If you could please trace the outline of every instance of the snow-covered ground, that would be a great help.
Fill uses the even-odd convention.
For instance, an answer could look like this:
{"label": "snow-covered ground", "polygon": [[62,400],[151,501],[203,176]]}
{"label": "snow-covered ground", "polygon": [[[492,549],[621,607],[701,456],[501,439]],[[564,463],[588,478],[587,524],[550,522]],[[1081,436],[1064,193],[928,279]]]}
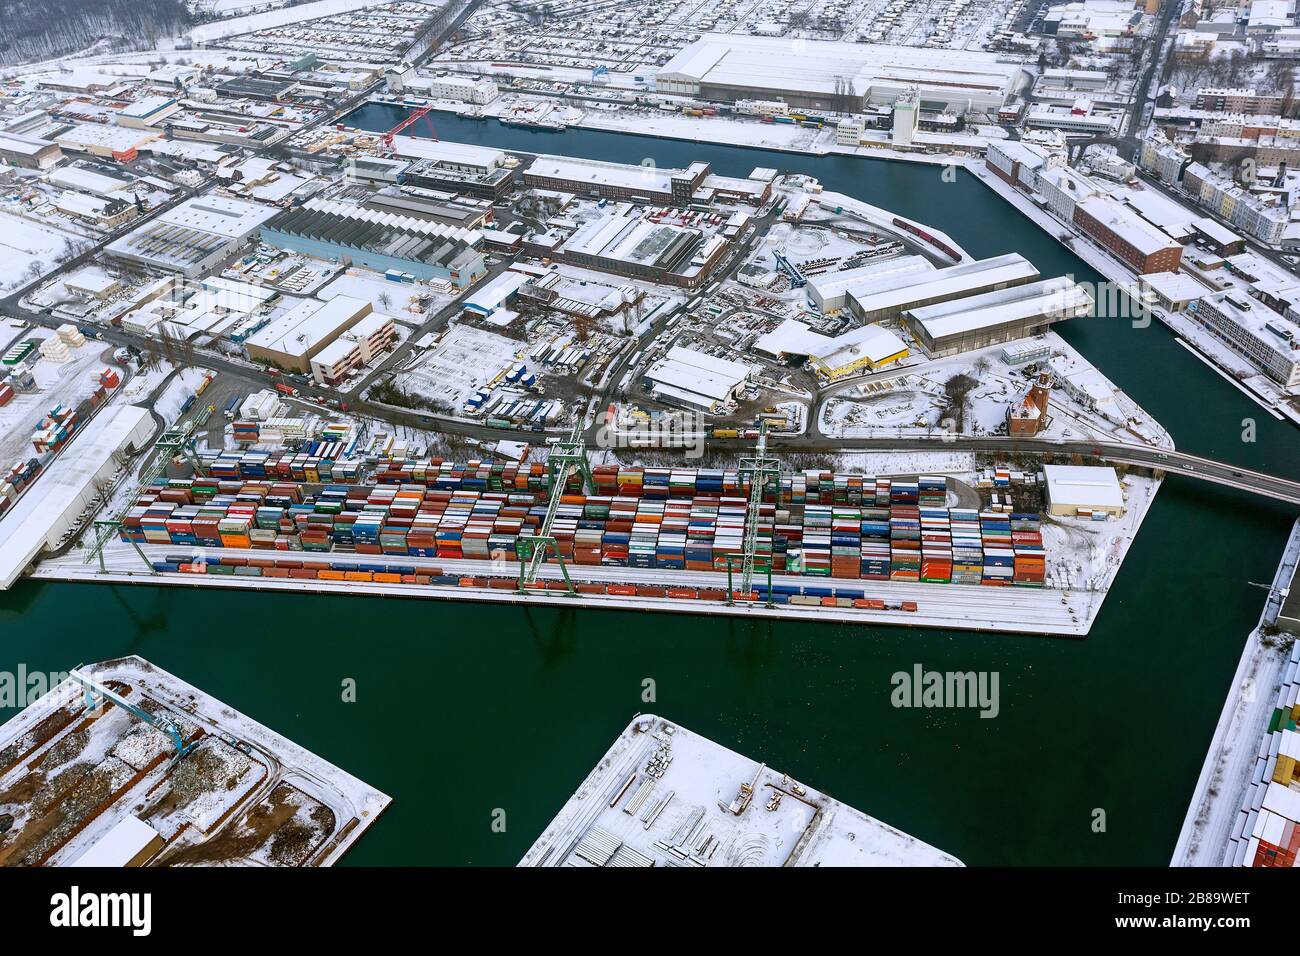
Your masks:
{"label": "snow-covered ground", "polygon": [[1,211],[0,212],[0,291],[11,290],[51,271],[68,253],[70,244],[84,238]]}
{"label": "snow-covered ground", "polygon": [[[104,350],[102,343],[91,341],[79,348],[72,348],[70,361],[58,363],[39,357],[32,368],[38,391],[32,392],[17,392],[9,403],[0,409],[0,470],[6,470],[18,460],[25,460],[35,455],[30,439],[38,423],[59,403],[72,407],[93,390],[92,378],[109,366],[101,360]],[[22,338],[46,338],[54,333],[40,328]]]}
{"label": "snow-covered ground", "polygon": [[347,295],[370,302],[373,310],[393,316],[395,320],[409,324],[423,322],[424,311],[414,308],[415,299],[422,297],[431,302],[435,311],[454,301],[459,293],[455,291],[438,291],[425,282],[397,282],[389,280],[379,273],[354,268],[335,278],[315,294],[317,298],[328,301],[340,295]]}
{"label": "snow-covered ground", "polygon": [[[1035,379],[1021,367],[1011,366],[1002,358],[1003,344],[932,361],[917,353],[898,364],[833,387],[820,412],[819,427],[829,437],[862,437],[927,436],[949,430],[945,384],[960,375],[978,380],[965,401],[965,418],[960,435],[990,435],[1006,422],[1008,405],[1024,395]],[[1050,331],[1024,343],[1040,343],[1051,349],[1053,371],[1080,377],[1099,400],[1096,407],[1084,406],[1066,387],[1061,373],[1050,395],[1050,420],[1040,437],[1063,440],[1099,437],[1124,441],[1136,440],[1171,448],[1173,443],[1160,424],[1100,373],[1056,333]],[[1045,360],[1029,365],[1040,369],[1049,363]]]}

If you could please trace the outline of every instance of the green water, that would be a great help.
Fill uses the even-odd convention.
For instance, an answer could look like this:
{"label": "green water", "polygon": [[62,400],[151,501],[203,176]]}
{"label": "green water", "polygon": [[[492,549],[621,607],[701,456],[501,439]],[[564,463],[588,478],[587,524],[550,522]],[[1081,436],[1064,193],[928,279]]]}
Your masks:
{"label": "green water", "polygon": [[[635,712],[654,710],[747,755],[771,764],[974,864],[1165,864],[1171,850],[1245,636],[1259,615],[1264,593],[1245,582],[1271,580],[1294,513],[1284,506],[1176,479],[1164,486],[1087,641],[816,624],[742,623],[705,617],[498,607],[393,599],[215,593],[199,589],[21,584],[0,597],[0,668],[63,669],[82,661],[139,653],[394,796],[393,807],[346,859],[350,864],[514,864]],[[1020,250],[1045,273],[1096,279],[1089,268],[966,174],[946,184],[936,168],[844,158],[824,159],[583,131],[549,134],[442,116],[436,124],[443,139],[671,166],[703,157],[724,174],[744,174],[757,165],[808,171],[828,186],[942,228],[977,256]],[[1288,475],[1300,475],[1296,432],[1268,416],[1175,343],[1168,331],[1102,319],[1064,324],[1060,332],[1168,427],[1180,447]],[[1002,713],[984,721],[974,712],[893,709],[889,675],[918,663],[936,670],[997,670]],[[385,129],[395,122],[390,108],[371,106],[352,116],[350,124]],[[358,681],[358,702],[339,701],[344,678]],[[1257,442],[1240,441],[1244,418],[1258,422]],[[1106,811],[1106,833],[1092,832],[1093,810]],[[506,810],[506,832],[490,827],[497,808]],[[655,681],[656,702],[641,701],[646,678]]]}

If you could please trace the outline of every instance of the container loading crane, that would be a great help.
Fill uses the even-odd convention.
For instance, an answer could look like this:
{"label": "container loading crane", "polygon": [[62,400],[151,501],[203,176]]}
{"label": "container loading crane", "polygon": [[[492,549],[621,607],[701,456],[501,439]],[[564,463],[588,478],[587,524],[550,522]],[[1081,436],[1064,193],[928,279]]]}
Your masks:
{"label": "container loading crane", "polygon": [[595,487],[587,457],[586,444],[582,437],[584,422],[580,417],[567,439],[550,439],[551,450],[547,458],[549,498],[546,514],[536,534],[519,536],[515,545],[520,563],[519,590],[523,591],[535,582],[549,550],[556,558],[569,594],[577,593],[551,530],[570,478],[576,469],[582,476],[582,490],[585,494]]}

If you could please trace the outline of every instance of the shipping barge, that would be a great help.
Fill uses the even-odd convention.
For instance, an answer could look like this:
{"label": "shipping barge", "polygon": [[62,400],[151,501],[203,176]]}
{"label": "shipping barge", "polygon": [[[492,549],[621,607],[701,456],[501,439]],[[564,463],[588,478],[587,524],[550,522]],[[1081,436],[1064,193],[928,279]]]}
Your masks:
{"label": "shipping barge", "polygon": [[654,715],[635,717],[519,863],[520,867],[668,867],[963,866],[958,859],[781,773]]}
{"label": "shipping barge", "polygon": [[145,660],[132,656],[87,666],[62,675],[24,675],[22,690],[51,688],[0,729],[0,866],[137,866],[254,865],[288,867],[334,865],[392,802],[388,796]]}

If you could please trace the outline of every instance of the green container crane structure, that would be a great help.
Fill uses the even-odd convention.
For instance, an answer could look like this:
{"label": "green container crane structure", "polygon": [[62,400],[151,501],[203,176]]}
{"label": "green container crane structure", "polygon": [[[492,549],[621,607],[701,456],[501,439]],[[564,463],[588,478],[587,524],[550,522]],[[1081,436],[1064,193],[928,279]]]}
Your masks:
{"label": "green container crane structure", "polygon": [[[551,450],[547,461],[549,496],[547,512],[537,533],[517,537],[516,552],[520,564],[518,591],[522,593],[535,583],[549,551],[558,564],[569,595],[577,593],[551,529],[569,480],[576,471],[582,475],[582,490],[584,494],[594,487],[585,443],[582,438],[583,425],[579,422],[575,424],[568,438],[550,440]],[[772,607],[772,581],[773,565],[771,557],[760,558],[757,553],[760,506],[767,488],[771,486],[778,506],[780,499],[780,461],[767,453],[767,421],[761,421],[754,454],[740,458],[739,474],[742,480],[748,476],[750,487],[742,554],[727,556],[727,604],[734,604],[737,592],[744,595],[752,594],[755,571],[765,572],[767,580],[767,606]],[[737,562],[740,566],[741,582],[739,592],[735,589],[733,572]]]}
{"label": "green container crane structure", "polygon": [[555,556],[569,595],[576,595],[576,591],[551,530],[569,480],[576,471],[582,476],[582,490],[584,494],[594,487],[585,442],[582,438],[584,423],[580,418],[574,425],[567,439],[550,439],[551,448],[547,461],[549,498],[547,511],[537,534],[521,535],[516,539],[516,553],[520,563],[518,591],[522,592],[535,583],[548,551]]}
{"label": "green container crane structure", "polygon": [[[165,429],[156,441],[150,452],[151,458],[148,466],[142,473],[138,485],[142,488],[146,487],[163,474],[168,462],[178,454],[184,455],[191,466],[198,471],[198,462],[194,452],[194,434],[201,425],[205,424],[212,412],[212,405],[179,426]],[[121,526],[121,515],[119,514],[93,520],[95,540],[82,559],[84,564],[98,558],[100,573],[107,573],[103,556],[103,549],[109,540],[119,533]],[[136,541],[130,541],[132,546],[151,573],[156,573],[152,563]]]}
{"label": "green container crane structure", "polygon": [[754,570],[765,570],[767,579],[767,605],[772,607],[772,558],[760,560],[757,555],[757,545],[760,508],[766,488],[771,485],[778,507],[780,502],[780,461],[767,453],[767,419],[762,419],[760,425],[754,455],[741,457],[738,472],[741,482],[748,476],[750,485],[744,537],[741,555],[727,555],[727,604],[734,604],[735,596],[732,573],[735,560],[739,557],[741,565],[741,594],[752,594]]}

